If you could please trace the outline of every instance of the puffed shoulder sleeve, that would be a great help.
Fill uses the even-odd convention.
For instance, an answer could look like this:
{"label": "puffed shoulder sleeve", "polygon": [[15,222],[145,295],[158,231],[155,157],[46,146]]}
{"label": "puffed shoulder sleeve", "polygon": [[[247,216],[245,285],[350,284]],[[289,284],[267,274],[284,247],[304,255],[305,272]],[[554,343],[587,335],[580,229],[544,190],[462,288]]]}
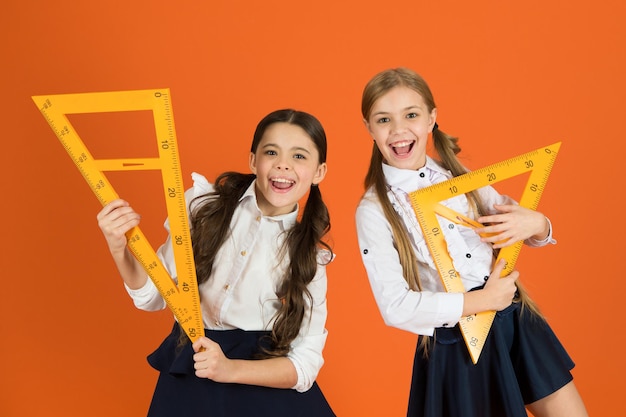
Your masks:
{"label": "puffed shoulder sleeve", "polygon": [[194,172],[191,174],[193,182],[193,186],[185,193],[185,197],[188,205],[193,199],[214,191],[214,186],[202,175]]}

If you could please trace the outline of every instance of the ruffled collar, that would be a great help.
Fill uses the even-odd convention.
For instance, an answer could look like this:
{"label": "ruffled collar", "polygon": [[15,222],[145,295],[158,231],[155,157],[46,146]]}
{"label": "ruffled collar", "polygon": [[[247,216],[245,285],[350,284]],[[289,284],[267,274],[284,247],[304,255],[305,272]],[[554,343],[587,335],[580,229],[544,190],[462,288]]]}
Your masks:
{"label": "ruffled collar", "polygon": [[402,169],[393,167],[387,164],[383,163],[382,167],[385,178],[388,185],[402,190],[408,193],[432,184],[446,180],[452,177],[451,173],[447,170],[443,168],[433,159],[427,156],[425,165],[417,170]]}

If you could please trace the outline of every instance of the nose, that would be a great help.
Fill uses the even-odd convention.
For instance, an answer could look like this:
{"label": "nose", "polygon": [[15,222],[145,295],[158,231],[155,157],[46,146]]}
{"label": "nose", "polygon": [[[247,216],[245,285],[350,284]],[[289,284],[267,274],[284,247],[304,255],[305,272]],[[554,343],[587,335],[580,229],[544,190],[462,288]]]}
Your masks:
{"label": "nose", "polygon": [[395,134],[404,132],[407,130],[406,123],[405,119],[398,119],[400,120],[395,120],[391,122],[391,132]]}
{"label": "nose", "polygon": [[289,157],[285,156],[280,156],[277,160],[275,165],[277,169],[287,171],[289,170],[291,166],[290,163],[291,161]]}

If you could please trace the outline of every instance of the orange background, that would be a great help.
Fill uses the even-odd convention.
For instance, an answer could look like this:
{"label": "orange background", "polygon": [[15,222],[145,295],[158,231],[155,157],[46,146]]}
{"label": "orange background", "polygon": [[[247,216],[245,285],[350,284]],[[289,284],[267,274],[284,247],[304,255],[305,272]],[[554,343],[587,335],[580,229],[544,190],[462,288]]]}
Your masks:
{"label": "orange background", "polygon": [[[56,2],[4,0],[1,26],[2,88],[1,212],[3,224],[1,257],[3,267],[0,416],[144,416],[157,376],[144,359],[171,329],[170,311],[149,314],[135,309],[122,286],[95,220],[99,203],[30,98],[34,95],[161,88],[170,87],[186,188],[191,185],[189,173],[197,170],[212,179],[223,170],[247,170],[248,150],[255,124],[269,111],[290,106],[313,113],[324,123],[329,141],[329,174],[320,187],[332,214],[332,237],[337,258],[329,268],[329,338],[319,382],[338,416],[404,416],[416,336],[383,325],[369,288],[356,243],[354,216],[372,145],[360,118],[360,94],[368,78],[387,67],[408,66],[423,74],[435,93],[441,130],[460,136],[465,164],[475,169],[557,142],[563,143],[539,207],[554,223],[558,245],[540,250],[523,249],[517,264],[524,282],[576,362],[575,380],[592,416],[611,416],[623,411],[623,301],[626,290],[620,247],[623,230],[621,219],[623,144],[626,3],[621,0],[557,2],[373,1],[161,1]],[[149,156],[154,150],[149,114],[77,115],[71,119],[96,157]],[[143,214],[142,229],[156,246],[163,238],[164,202],[157,176],[144,172],[111,175],[117,191]]]}

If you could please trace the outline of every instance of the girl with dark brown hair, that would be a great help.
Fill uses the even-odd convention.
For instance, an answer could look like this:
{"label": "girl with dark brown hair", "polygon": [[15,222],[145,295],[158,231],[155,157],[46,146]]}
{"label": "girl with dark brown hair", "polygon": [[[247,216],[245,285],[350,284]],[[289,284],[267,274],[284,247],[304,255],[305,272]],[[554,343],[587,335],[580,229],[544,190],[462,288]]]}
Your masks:
{"label": "girl with dark brown hair", "polygon": [[[318,185],[326,175],[326,135],[319,121],[308,113],[288,109],[272,112],[260,121],[254,134],[249,157],[250,174],[227,172],[220,175],[212,185],[200,174],[193,173],[194,185],[184,194],[189,204],[190,225],[205,332],[193,345],[185,340],[178,325],[148,360],[160,373],[148,415],[153,416],[212,416],[227,417],[260,416],[304,416],[319,417],[335,416],[315,380],[324,362],[322,354],[326,339],[326,266],[333,258],[332,249],[322,240],[330,228],[329,215]],[[139,224],[139,216],[126,201],[117,200],[104,207],[98,215],[98,222],[129,293],[138,308],[150,311],[165,309],[165,302],[152,282],[126,247],[125,232]],[[169,237],[157,252],[170,273],[175,276],[173,249]],[[306,204],[299,218],[299,202],[306,197]]]}

